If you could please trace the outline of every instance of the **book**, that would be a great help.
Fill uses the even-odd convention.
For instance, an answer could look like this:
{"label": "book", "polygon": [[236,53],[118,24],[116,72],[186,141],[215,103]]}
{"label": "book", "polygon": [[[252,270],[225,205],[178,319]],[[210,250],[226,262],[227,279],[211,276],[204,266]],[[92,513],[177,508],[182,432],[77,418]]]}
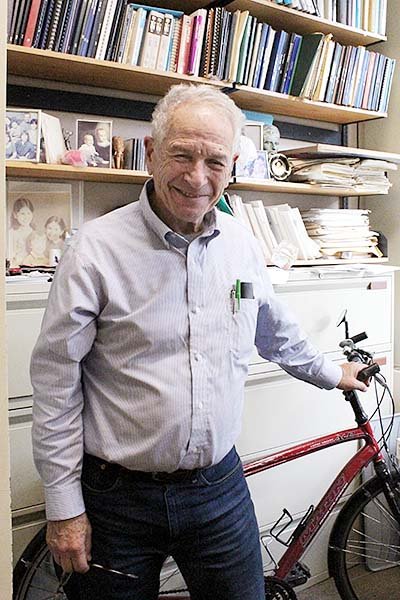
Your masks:
{"label": "book", "polygon": [[146,23],[147,15],[147,11],[142,7],[136,9],[135,19],[130,33],[130,37],[127,55],[126,59],[126,63],[134,66],[138,64],[139,57],[143,34]]}
{"label": "book", "polygon": [[74,30],[69,49],[69,52],[76,55],[81,37],[82,29],[84,22],[91,0],[82,0],[79,11],[76,16],[76,21]]}
{"label": "book", "polygon": [[254,45],[255,39],[258,23],[257,19],[253,17],[252,20],[251,29],[249,39],[248,50],[247,57],[245,63],[242,83],[246,85],[248,84],[250,68],[251,68],[253,49],[254,51]]}
{"label": "book", "polygon": [[302,38],[297,63],[293,73],[292,84],[290,90],[291,95],[299,96],[307,76],[320,43],[324,36],[322,33],[303,34]]}
{"label": "book", "polygon": [[301,97],[307,98],[311,98],[316,85],[320,76],[323,62],[326,54],[326,47],[328,36],[324,35],[319,44],[308,72],[302,88],[300,94]]}
{"label": "book", "polygon": [[238,83],[242,83],[244,76],[244,72],[247,58],[249,54],[249,45],[252,27],[253,27],[253,21],[256,21],[255,17],[249,16],[246,22],[242,40],[240,47],[239,54],[239,58],[236,77],[236,80]]}
{"label": "book", "polygon": [[221,80],[224,78],[225,67],[228,48],[229,34],[231,25],[232,15],[233,14],[222,8],[222,16],[221,37],[219,45],[218,59],[217,62],[216,77]]}
{"label": "book", "polygon": [[206,9],[200,9],[191,14],[193,21],[192,34],[188,62],[186,70],[186,74],[198,76],[199,72],[201,55],[207,13]]}
{"label": "book", "polygon": [[265,55],[269,34],[271,27],[266,22],[261,24],[261,33],[257,51],[256,62],[254,72],[253,81],[252,85],[257,88],[261,86],[261,75],[264,64],[268,69],[269,62],[268,57],[265,57]]}
{"label": "book", "polygon": [[58,47],[60,52],[70,53],[71,46],[72,44],[74,31],[78,15],[82,2],[82,0],[70,0],[70,5],[67,10],[68,14],[68,19],[66,19],[63,32],[61,34],[61,38],[59,41]]}
{"label": "book", "polygon": [[271,91],[276,91],[279,85],[281,76],[283,71],[286,54],[289,42],[289,33],[282,30],[276,32],[269,62],[269,64],[265,81],[264,88]]}
{"label": "book", "polygon": [[95,58],[100,60],[104,59],[106,53],[108,41],[113,20],[114,15],[117,7],[117,0],[108,0],[105,12],[98,43],[96,51]]}
{"label": "book", "polygon": [[288,94],[290,89],[293,77],[293,73],[297,63],[300,48],[301,40],[301,35],[297,34],[293,34],[294,37],[293,42],[293,46],[287,60],[287,64],[285,65],[285,69],[282,80],[280,89],[281,93]]}
{"label": "book", "polygon": [[17,39],[16,43],[19,45],[23,45],[24,36],[30,12],[31,5],[33,0],[27,0],[24,9],[22,16],[19,30],[17,33]]}
{"label": "book", "polygon": [[119,43],[124,15],[124,11],[126,0],[117,0],[117,6],[114,15],[113,21],[111,26],[109,38],[107,43],[107,47],[105,55],[105,60],[115,61]]}
{"label": "book", "polygon": [[56,2],[56,0],[49,0],[43,22],[39,41],[37,47],[41,49],[46,49],[47,41],[50,29],[53,14]]}
{"label": "book", "polygon": [[323,55],[321,58],[319,72],[316,76],[316,82],[315,82],[311,97],[315,101],[322,101],[324,100],[329,78],[335,47],[335,42],[330,37],[326,37],[324,43]]}
{"label": "book", "polygon": [[237,10],[231,13],[231,17],[229,25],[229,29],[227,43],[226,57],[225,61],[222,79],[227,81],[229,77],[230,64],[231,60],[234,37],[236,29],[236,24],[241,11]]}
{"label": "book", "polygon": [[23,40],[23,46],[27,47],[31,47],[32,45],[36,24],[39,15],[41,0],[32,0],[26,27]]}
{"label": "book", "polygon": [[240,49],[244,34],[247,21],[249,17],[249,10],[243,11],[235,11],[238,13],[233,34],[233,39],[232,43],[230,59],[229,64],[228,81],[236,81],[237,76],[237,72],[239,61]]}
{"label": "book", "polygon": [[324,102],[332,103],[334,96],[334,89],[340,73],[339,69],[341,54],[343,50],[343,46],[337,42],[336,42],[329,75],[327,88],[325,94]]}
{"label": "book", "polygon": [[173,36],[175,19],[173,15],[165,14],[164,16],[163,25],[157,58],[156,67],[157,70],[165,71],[167,67],[171,45],[171,41]]}
{"label": "book", "polygon": [[66,0],[56,0],[56,2],[53,13],[47,41],[46,45],[46,49],[50,50],[54,50],[56,43],[60,20],[64,9],[65,9]]}
{"label": "book", "polygon": [[167,70],[171,72],[177,72],[177,64],[179,48],[180,43],[181,39],[182,29],[182,25],[183,17],[175,18],[174,23],[174,29],[173,33],[170,53],[167,66]]}
{"label": "book", "polygon": [[98,7],[99,0],[90,0],[88,6],[86,14],[82,26],[80,39],[78,45],[77,51],[77,55],[82,56],[87,56],[89,45],[91,35],[94,24],[96,12]]}
{"label": "book", "polygon": [[215,8],[210,8],[207,12],[207,17],[203,41],[203,47],[202,47],[200,64],[199,73],[200,76],[205,77],[209,74],[210,68],[212,45],[213,36],[215,23]]}
{"label": "book", "polygon": [[163,24],[164,16],[162,13],[153,10],[148,12],[145,30],[144,32],[142,45],[139,58],[139,66],[150,69],[155,69]]}
{"label": "book", "polygon": [[97,7],[93,24],[92,30],[90,34],[89,42],[87,51],[86,56],[92,58],[95,56],[99,39],[105,12],[107,7],[107,0],[99,0]]}
{"label": "book", "polygon": [[193,19],[190,15],[183,15],[182,20],[182,24],[181,41],[178,54],[177,69],[177,73],[182,74],[186,73],[187,66],[189,58],[191,38],[192,35]]}
{"label": "book", "polygon": [[55,37],[54,45],[53,50],[56,51],[60,51],[60,45],[64,39],[63,37],[65,34],[67,20],[69,19],[70,13],[70,9],[72,0],[63,0],[63,3],[58,25]]}
{"label": "book", "polygon": [[23,23],[26,22],[26,16],[30,8],[31,0],[19,0],[19,7],[17,12],[15,25],[13,33],[12,42],[10,42],[17,45],[21,45],[23,38],[24,32],[23,27]]}
{"label": "book", "polygon": [[121,29],[115,58],[115,61],[119,63],[123,63],[127,51],[129,35],[131,30],[131,26],[135,16],[135,10],[132,5],[129,3],[125,5],[123,12],[123,17],[121,25]]}
{"label": "book", "polygon": [[263,27],[263,23],[257,23],[255,32],[252,52],[250,65],[246,83],[247,85],[255,87],[255,73],[257,66],[257,62],[260,44]]}
{"label": "book", "polygon": [[271,253],[268,247],[262,232],[258,219],[257,219],[253,205],[250,203],[244,203],[243,206],[247,214],[254,235],[258,240],[261,246],[263,253],[266,262],[270,262],[271,258]]}

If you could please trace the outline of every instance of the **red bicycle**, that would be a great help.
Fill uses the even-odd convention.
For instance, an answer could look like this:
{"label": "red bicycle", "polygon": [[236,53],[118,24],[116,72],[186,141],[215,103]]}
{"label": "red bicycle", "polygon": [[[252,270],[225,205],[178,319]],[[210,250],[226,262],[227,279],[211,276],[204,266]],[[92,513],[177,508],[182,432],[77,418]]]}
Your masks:
{"label": "red bicycle", "polygon": [[[348,360],[361,362],[367,365],[359,374],[361,380],[373,379],[376,385],[384,387],[380,399],[376,388],[377,408],[373,416],[366,415],[356,392],[344,392],[345,401],[351,404],[357,426],[317,438],[245,464],[244,471],[247,477],[330,447],[353,441],[364,442],[342,469],[319,502],[310,508],[288,539],[284,535],[293,520],[286,509],[268,534],[286,547],[279,561],[275,561],[265,544],[274,568],[265,575],[265,600],[296,600],[294,587],[304,584],[310,576],[309,569],[299,561],[351,482],[360,475],[364,468],[372,463],[375,474],[352,494],[339,513],[332,529],[328,549],[328,566],[342,600],[372,600],[399,597],[400,578],[400,477],[395,460],[391,457],[386,441],[392,428],[393,418],[385,431],[380,414],[380,406],[384,394],[390,392],[371,354],[355,345],[368,337],[363,333],[349,338],[346,321],[346,339],[340,344]],[[45,543],[45,528],[31,542],[16,565],[14,572],[14,600],[66,600],[60,581],[56,577],[50,555]],[[186,590],[174,584],[178,573],[167,565],[168,576],[161,586],[159,600],[182,600],[189,597]],[[376,413],[380,419],[382,435],[380,439],[376,438],[370,420]]]}

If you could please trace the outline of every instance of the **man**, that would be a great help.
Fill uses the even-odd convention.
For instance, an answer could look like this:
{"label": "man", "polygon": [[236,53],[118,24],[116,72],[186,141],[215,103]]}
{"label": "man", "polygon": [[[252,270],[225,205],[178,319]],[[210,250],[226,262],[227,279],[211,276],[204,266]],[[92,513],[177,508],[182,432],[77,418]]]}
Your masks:
{"label": "man", "polygon": [[[32,378],[35,392],[33,433],[35,461],[45,483],[48,526],[47,541],[55,559],[65,572],[76,571],[72,578],[84,600],[156,600],[160,570],[167,555],[172,555],[183,573],[193,600],[262,600],[264,592],[259,541],[254,512],[234,444],[238,436],[247,368],[255,341],[262,356],[278,363],[290,374],[324,388],[366,388],[354,378],[360,367],[350,363],[338,368],[311,346],[290,315],[275,298],[257,241],[234,218],[213,209],[229,180],[245,118],[228,97],[208,86],[183,85],[174,87],[158,105],[153,116],[152,136],[145,139],[147,163],[151,177],[138,201],[84,225],[58,265],[41,334],[32,358]],[[129,578],[87,566],[90,561],[136,577]]]}

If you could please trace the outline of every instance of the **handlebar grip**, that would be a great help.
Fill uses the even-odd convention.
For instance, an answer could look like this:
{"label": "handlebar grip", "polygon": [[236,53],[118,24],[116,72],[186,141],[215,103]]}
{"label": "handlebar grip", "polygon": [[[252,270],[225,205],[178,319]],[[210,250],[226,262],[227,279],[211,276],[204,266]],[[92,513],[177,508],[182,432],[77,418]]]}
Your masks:
{"label": "handlebar grip", "polygon": [[360,381],[364,382],[368,380],[371,377],[380,371],[380,366],[376,363],[372,363],[372,364],[361,370],[357,375],[357,379]]}
{"label": "handlebar grip", "polygon": [[352,336],[348,339],[350,339],[356,344],[368,338],[367,334],[364,332],[363,331],[362,333]]}

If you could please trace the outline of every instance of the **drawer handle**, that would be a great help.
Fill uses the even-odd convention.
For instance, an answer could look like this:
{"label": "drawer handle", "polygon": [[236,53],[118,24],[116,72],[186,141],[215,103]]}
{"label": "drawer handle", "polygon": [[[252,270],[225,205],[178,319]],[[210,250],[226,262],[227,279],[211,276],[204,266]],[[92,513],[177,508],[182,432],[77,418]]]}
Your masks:
{"label": "drawer handle", "polygon": [[372,281],[368,284],[367,289],[371,290],[382,289],[387,289],[387,281]]}

